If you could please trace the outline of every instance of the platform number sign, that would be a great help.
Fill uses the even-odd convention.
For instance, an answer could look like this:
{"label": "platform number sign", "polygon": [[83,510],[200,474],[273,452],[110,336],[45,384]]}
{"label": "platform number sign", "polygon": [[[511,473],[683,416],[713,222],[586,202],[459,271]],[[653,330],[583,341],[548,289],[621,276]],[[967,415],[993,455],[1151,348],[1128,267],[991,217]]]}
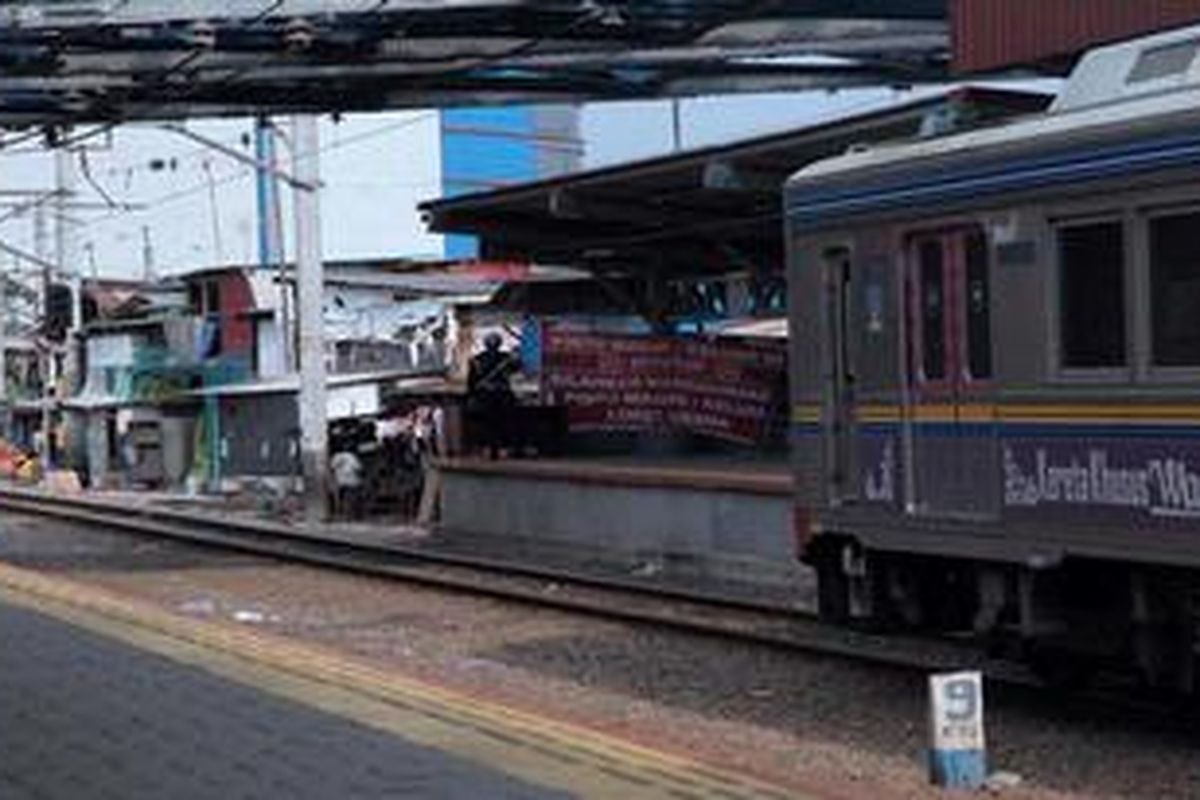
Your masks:
{"label": "platform number sign", "polygon": [[984,735],[982,677],[979,672],[960,672],[930,676],[930,708],[931,740],[930,761],[931,779],[934,784],[950,788],[978,789],[986,779],[986,759]]}

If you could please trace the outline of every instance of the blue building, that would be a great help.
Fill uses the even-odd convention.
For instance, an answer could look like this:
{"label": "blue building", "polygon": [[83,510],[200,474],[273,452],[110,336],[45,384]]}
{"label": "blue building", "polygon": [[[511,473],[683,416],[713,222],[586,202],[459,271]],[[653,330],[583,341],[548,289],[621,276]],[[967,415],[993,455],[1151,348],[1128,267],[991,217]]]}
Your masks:
{"label": "blue building", "polygon": [[[517,183],[550,177],[578,170],[582,164],[584,148],[579,129],[580,108],[572,106],[511,106],[494,108],[469,108],[444,110],[441,115],[442,179],[443,196],[447,197],[489,190]],[[473,236],[449,235],[445,237],[445,257],[452,259],[468,259],[478,256],[478,243]]]}

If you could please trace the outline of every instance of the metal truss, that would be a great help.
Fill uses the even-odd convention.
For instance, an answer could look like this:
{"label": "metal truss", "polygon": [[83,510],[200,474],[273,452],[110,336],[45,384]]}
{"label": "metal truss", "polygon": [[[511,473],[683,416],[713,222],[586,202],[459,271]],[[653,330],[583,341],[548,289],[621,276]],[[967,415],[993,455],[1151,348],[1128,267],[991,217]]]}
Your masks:
{"label": "metal truss", "polygon": [[0,125],[11,127],[304,111],[328,112],[511,102],[553,102],[929,81],[943,77],[948,49],[944,0],[40,0],[0,1]]}

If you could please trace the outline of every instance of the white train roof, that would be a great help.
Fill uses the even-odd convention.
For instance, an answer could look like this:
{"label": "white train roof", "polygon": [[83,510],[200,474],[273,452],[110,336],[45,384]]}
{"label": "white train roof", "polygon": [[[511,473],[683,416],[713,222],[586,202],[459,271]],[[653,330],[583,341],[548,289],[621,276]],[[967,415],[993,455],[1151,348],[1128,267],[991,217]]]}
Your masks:
{"label": "white train roof", "polygon": [[1092,50],[1081,60],[1049,111],[1043,114],[968,132],[858,150],[807,166],[789,179],[789,193],[801,192],[806,186],[847,179],[876,171],[917,170],[930,167],[945,160],[1025,148],[1036,142],[1045,145],[1119,134],[1122,130],[1137,134],[1169,120],[1184,122],[1194,118],[1200,125],[1200,25]]}

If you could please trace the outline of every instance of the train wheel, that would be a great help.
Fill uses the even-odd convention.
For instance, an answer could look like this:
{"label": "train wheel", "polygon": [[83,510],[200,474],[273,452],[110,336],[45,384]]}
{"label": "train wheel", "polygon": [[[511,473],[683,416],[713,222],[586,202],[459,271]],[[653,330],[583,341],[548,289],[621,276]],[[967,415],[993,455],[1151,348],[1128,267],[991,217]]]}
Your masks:
{"label": "train wheel", "polygon": [[921,620],[921,611],[918,600],[915,576],[903,563],[880,555],[872,562],[872,620],[876,631],[883,632],[896,632],[917,629]]}
{"label": "train wheel", "polygon": [[1026,645],[1026,662],[1038,678],[1049,687],[1064,691],[1078,691],[1090,685],[1094,679],[1097,671],[1097,665],[1094,658],[1049,644],[1032,642]]}
{"label": "train wheel", "polygon": [[823,551],[815,565],[818,583],[817,590],[818,613],[821,619],[836,624],[846,624],[850,619],[851,614],[850,601],[850,581],[844,570],[840,555],[840,548]]}

